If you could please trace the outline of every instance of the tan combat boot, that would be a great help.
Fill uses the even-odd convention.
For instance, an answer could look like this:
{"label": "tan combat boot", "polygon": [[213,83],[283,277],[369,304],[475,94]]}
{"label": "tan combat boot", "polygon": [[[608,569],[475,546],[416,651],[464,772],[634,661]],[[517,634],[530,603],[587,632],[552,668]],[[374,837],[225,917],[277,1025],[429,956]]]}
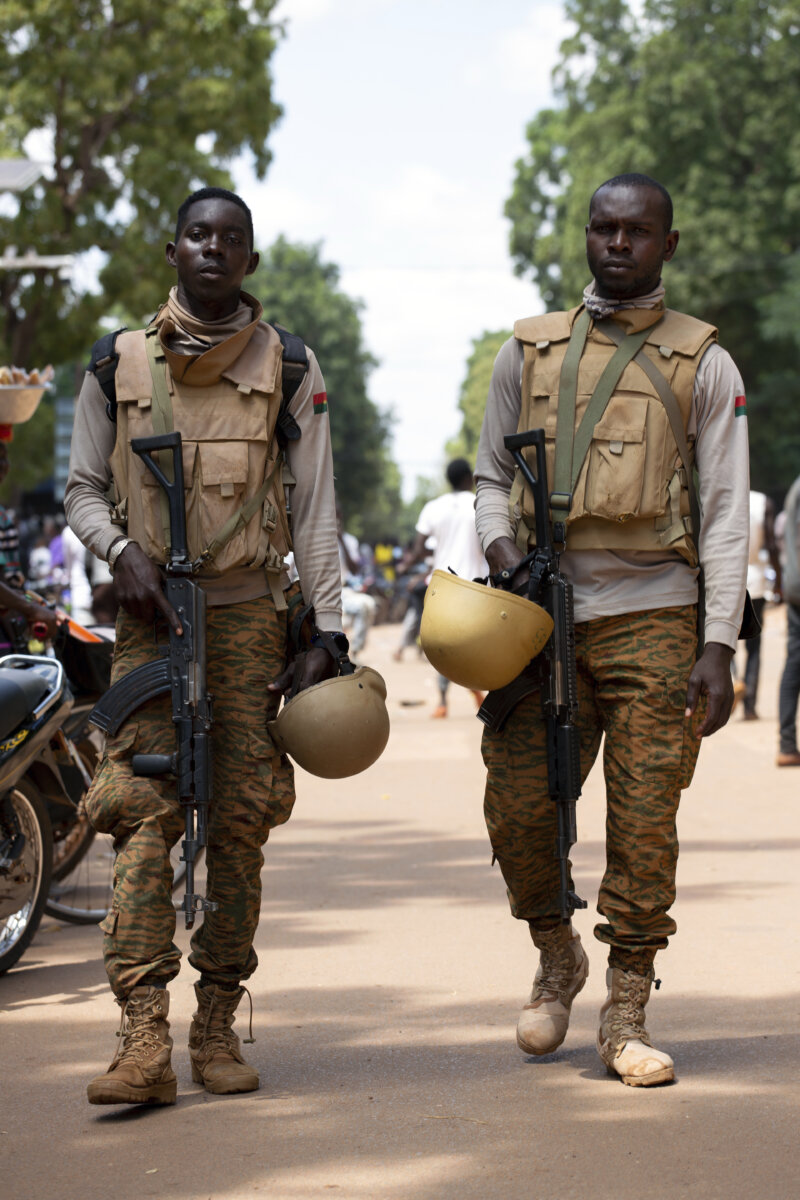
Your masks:
{"label": "tan combat boot", "polygon": [[121,1040],[117,1053],[107,1072],[91,1081],[87,1089],[89,1102],[95,1104],[131,1104],[144,1103],[160,1105],[175,1104],[177,1095],[177,1081],[170,1062],[172,1043],[168,1024],[169,996],[165,989],[142,985],[132,989],[127,998],[118,1001],[122,1009],[120,1029],[117,1035]]}
{"label": "tan combat boot", "polygon": [[607,968],[608,996],[601,1009],[597,1049],[609,1072],[619,1075],[624,1083],[633,1086],[650,1086],[671,1082],[674,1078],[674,1063],[668,1055],[653,1048],[645,1024],[645,1010],[650,994],[653,972],[643,975],[617,968]]}
{"label": "tan combat boot", "polygon": [[541,930],[531,927],[531,935],[536,946],[540,951],[540,964],[535,976],[530,999],[521,1012],[517,1028],[517,1045],[526,1053],[539,1056],[551,1053],[561,1045],[567,1033],[572,1002],[583,987],[589,974],[589,964],[579,936],[569,924],[560,924],[552,929]]}
{"label": "tan combat boot", "polygon": [[[213,986],[202,987],[198,982],[195,987],[199,1010],[193,1015],[189,1043],[193,1082],[202,1083],[208,1092],[215,1094],[229,1094],[247,1092],[259,1089],[259,1073],[242,1058],[239,1037],[233,1032],[234,1012],[247,989],[240,987],[235,990],[228,990]],[[250,1036],[244,1042],[252,1044],[252,1005],[251,1001]]]}

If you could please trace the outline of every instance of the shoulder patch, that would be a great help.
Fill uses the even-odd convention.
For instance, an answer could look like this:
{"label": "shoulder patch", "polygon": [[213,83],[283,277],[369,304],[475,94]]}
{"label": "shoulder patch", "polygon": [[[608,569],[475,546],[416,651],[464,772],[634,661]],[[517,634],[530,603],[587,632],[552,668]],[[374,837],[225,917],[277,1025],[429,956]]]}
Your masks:
{"label": "shoulder patch", "polygon": [[315,415],[320,415],[328,411],[327,394],[326,392],[321,392],[313,395],[313,411]]}

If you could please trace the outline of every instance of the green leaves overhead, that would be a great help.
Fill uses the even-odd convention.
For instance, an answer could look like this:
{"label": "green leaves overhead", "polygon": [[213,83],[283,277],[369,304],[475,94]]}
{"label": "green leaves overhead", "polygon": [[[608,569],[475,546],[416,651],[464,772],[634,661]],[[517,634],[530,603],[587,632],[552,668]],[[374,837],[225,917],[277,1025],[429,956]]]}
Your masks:
{"label": "green leaves overhead", "polygon": [[462,416],[462,424],[458,435],[446,445],[447,458],[464,457],[474,466],[489,386],[495,359],[501,347],[511,336],[511,330],[495,332],[487,331],[473,341],[473,350],[467,362],[466,375],[461,385],[458,406]]}
{"label": "green leaves overhead", "polygon": [[[359,305],[340,288],[338,267],[322,260],[320,247],[293,244],[280,237],[262,256],[258,270],[245,285],[262,303],[265,319],[275,321],[303,338],[318,356],[328,394],[337,496],[349,530],[354,517],[360,519],[356,533],[366,531],[361,517],[377,503],[387,468],[386,446],[389,423],[367,395],[367,377],[376,360],[364,348]],[[394,484],[399,498],[399,479]]]}
{"label": "green leaves overhead", "polygon": [[248,149],[262,178],[271,159],[266,138],[281,112],[273,97],[269,62],[281,30],[270,18],[276,0],[173,0],[168,4],[145,5],[133,0],[6,0],[0,11],[0,147],[4,155],[52,153],[53,164],[42,181],[21,195],[18,214],[0,218],[0,246],[34,247],[39,254],[77,254],[94,250],[110,256],[100,272],[101,295],[82,294],[79,285],[61,280],[56,272],[29,274],[0,272],[0,357],[20,363],[83,358],[96,333],[97,318],[114,308],[140,318],[155,308],[172,279],[166,265],[157,267],[180,200],[198,185],[231,185],[226,168],[234,156]]}
{"label": "green leaves overhead", "polygon": [[527,127],[528,151],[520,161],[506,211],[512,223],[511,246],[518,273],[533,275],[549,308],[567,308],[577,303],[588,277],[583,234],[590,194],[605,179],[620,172],[639,171],[657,177],[672,193],[681,240],[675,259],[664,272],[669,304],[719,325],[721,343],[733,351],[750,394],[750,423],[754,484],[775,490],[786,486],[800,470],[800,411],[795,404],[775,402],[781,391],[776,379],[797,368],[797,342],[787,338],[771,309],[768,321],[762,309],[765,298],[780,295],[787,304],[798,299],[790,258],[800,247],[800,4],[755,0],[648,0],[642,8],[617,0],[568,0],[567,11],[575,23],[575,34],[562,44],[562,57],[554,76],[558,107],[538,113]]}

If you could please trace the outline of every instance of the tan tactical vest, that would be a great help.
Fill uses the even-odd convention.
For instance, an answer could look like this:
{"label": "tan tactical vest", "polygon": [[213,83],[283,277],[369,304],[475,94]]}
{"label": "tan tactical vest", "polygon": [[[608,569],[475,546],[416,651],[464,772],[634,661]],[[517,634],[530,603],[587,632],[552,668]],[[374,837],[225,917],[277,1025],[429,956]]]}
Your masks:
{"label": "tan tactical vest", "polygon": [[[589,447],[575,481],[567,522],[567,548],[679,552],[694,566],[698,560],[691,520],[687,472],[664,403],[646,371],[634,360],[626,365],[604,411],[593,428]],[[556,429],[561,372],[574,323],[583,306],[567,312],[552,313],[517,321],[513,334],[524,346],[521,411],[518,432],[539,428],[545,429],[549,494],[554,490]],[[620,313],[615,321],[626,335],[650,329],[640,350],[665,379],[677,403],[692,470],[694,466],[693,439],[686,439],[695,377],[702,355],[718,334],[714,327],[672,310],[629,309]],[[591,323],[578,369],[575,420],[576,431],[604,370],[616,349],[615,342]],[[534,544],[534,502],[517,469],[510,497],[511,517],[518,545],[525,550]]]}
{"label": "tan tactical vest", "polygon": [[[218,381],[198,386],[176,381],[166,362],[157,336],[152,340],[159,358],[154,368],[165,373],[171,408],[172,427],[182,434],[188,548],[193,560],[202,559],[199,578],[216,576],[240,568],[265,568],[274,596],[279,592],[278,582],[284,556],[291,547],[285,500],[283,456],[274,433],[281,402],[282,349],[279,335],[269,326],[259,323],[236,360],[223,369]],[[154,426],[153,407],[154,386],[144,330],[121,333],[115,345],[120,358],[116,373],[117,439],[110,462],[114,484],[115,517],[152,560],[163,565],[167,558],[169,537],[163,491],[150,471],[130,447],[131,439],[164,431]],[[266,496],[249,518],[240,512],[268,481]],[[218,536],[232,523],[235,531]]]}

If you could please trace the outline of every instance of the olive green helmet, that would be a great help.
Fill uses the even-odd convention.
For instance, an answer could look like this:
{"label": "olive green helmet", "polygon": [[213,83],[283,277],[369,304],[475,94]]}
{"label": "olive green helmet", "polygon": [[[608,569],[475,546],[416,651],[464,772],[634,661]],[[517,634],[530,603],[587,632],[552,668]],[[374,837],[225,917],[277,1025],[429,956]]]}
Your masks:
{"label": "olive green helmet", "polygon": [[527,599],[501,589],[496,589],[437,569],[433,574],[425,595],[420,634],[422,648],[433,667],[451,681],[474,690],[490,691],[504,687],[513,680],[544,647],[553,629],[553,620],[543,608]]}
{"label": "olive green helmet", "polygon": [[386,685],[381,675],[370,667],[359,667],[353,672],[325,680],[300,692],[285,704],[276,719],[268,724],[270,735],[281,752],[288,754],[302,769],[322,778],[343,778],[360,773],[376,761],[386,746],[389,735],[389,718],[386,706]]}

